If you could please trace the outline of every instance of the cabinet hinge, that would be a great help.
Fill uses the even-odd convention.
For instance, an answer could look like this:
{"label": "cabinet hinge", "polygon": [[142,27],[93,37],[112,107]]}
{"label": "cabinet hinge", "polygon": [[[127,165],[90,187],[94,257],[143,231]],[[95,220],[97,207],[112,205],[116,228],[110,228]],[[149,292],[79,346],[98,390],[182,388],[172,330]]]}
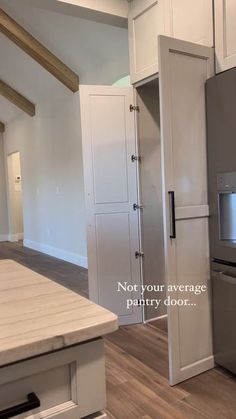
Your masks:
{"label": "cabinet hinge", "polygon": [[135,253],[135,257],[136,259],[141,258],[145,257],[144,256],[144,253],[140,251],[136,251]]}
{"label": "cabinet hinge", "polygon": [[135,211],[141,209],[143,209],[143,205],[140,205],[136,203],[134,203],[133,206],[133,210]]}
{"label": "cabinet hinge", "polygon": [[130,108],[129,106],[130,112],[135,111],[139,111],[139,109],[140,111],[139,106],[135,106],[131,104],[130,103]]}
{"label": "cabinet hinge", "polygon": [[140,156],[132,155],[131,157],[131,161],[134,162],[139,161],[140,162],[141,161],[141,157]]}

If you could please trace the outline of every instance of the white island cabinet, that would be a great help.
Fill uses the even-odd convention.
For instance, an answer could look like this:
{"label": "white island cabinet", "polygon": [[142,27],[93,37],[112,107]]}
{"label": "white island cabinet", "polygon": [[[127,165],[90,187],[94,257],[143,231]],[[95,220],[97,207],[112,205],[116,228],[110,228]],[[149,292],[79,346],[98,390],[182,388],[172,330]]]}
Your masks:
{"label": "white island cabinet", "polygon": [[129,26],[129,40],[130,62],[131,82],[134,84],[159,72],[158,57],[158,46],[157,39],[158,35],[164,35],[212,47],[213,45],[213,13],[212,0],[133,0],[130,4],[129,19],[128,28]]}
{"label": "white island cabinet", "polygon": [[117,317],[112,313],[54,282],[10,260],[0,261],[0,390],[0,418],[37,419],[77,419],[87,417],[106,418],[104,411],[106,404],[105,369],[103,341],[102,336],[117,329]]}

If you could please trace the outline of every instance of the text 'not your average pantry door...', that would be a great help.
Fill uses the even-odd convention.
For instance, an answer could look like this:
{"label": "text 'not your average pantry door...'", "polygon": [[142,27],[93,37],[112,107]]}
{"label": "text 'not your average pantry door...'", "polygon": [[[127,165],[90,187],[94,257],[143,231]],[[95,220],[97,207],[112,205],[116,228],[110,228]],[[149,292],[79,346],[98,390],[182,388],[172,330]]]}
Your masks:
{"label": "text 'not your average pantry door...'", "polygon": [[[142,322],[142,307],[132,305],[128,306],[131,301],[140,299],[141,271],[140,260],[135,253],[139,251],[139,224],[138,211],[134,211],[133,205],[138,202],[137,173],[137,162],[131,159],[132,155],[136,155],[135,116],[134,112],[130,112],[130,106],[134,100],[132,87],[103,86],[80,86],[81,115],[83,146],[83,160],[85,185],[87,224],[89,286],[89,295],[91,300],[109,309],[118,315],[120,325]],[[138,291],[124,291],[121,287],[119,292],[118,287],[119,282],[128,287],[136,286]]]}

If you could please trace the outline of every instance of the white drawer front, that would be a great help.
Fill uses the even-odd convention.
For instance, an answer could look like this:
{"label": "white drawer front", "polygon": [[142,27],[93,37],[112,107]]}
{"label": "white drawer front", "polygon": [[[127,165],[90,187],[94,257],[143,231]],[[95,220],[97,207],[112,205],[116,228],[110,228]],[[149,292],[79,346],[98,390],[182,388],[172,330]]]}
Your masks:
{"label": "white drawer front", "polygon": [[106,401],[105,392],[105,371],[103,347],[103,341],[100,339],[63,350],[5,367],[1,368],[0,373],[0,411],[27,401],[27,395],[34,392],[40,400],[40,407],[30,411],[15,416],[15,418],[22,419],[42,419],[46,418],[69,419],[78,419],[99,411],[105,408]]}

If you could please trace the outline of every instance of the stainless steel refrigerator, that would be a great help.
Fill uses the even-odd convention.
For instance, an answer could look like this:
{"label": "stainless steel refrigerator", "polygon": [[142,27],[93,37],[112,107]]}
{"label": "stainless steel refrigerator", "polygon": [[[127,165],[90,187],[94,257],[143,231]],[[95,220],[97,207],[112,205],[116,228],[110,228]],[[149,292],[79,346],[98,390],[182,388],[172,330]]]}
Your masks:
{"label": "stainless steel refrigerator", "polygon": [[206,82],[207,124],[208,158],[208,186],[210,218],[209,218],[211,270],[213,300],[213,327],[215,362],[236,374],[236,67],[217,75]]}

